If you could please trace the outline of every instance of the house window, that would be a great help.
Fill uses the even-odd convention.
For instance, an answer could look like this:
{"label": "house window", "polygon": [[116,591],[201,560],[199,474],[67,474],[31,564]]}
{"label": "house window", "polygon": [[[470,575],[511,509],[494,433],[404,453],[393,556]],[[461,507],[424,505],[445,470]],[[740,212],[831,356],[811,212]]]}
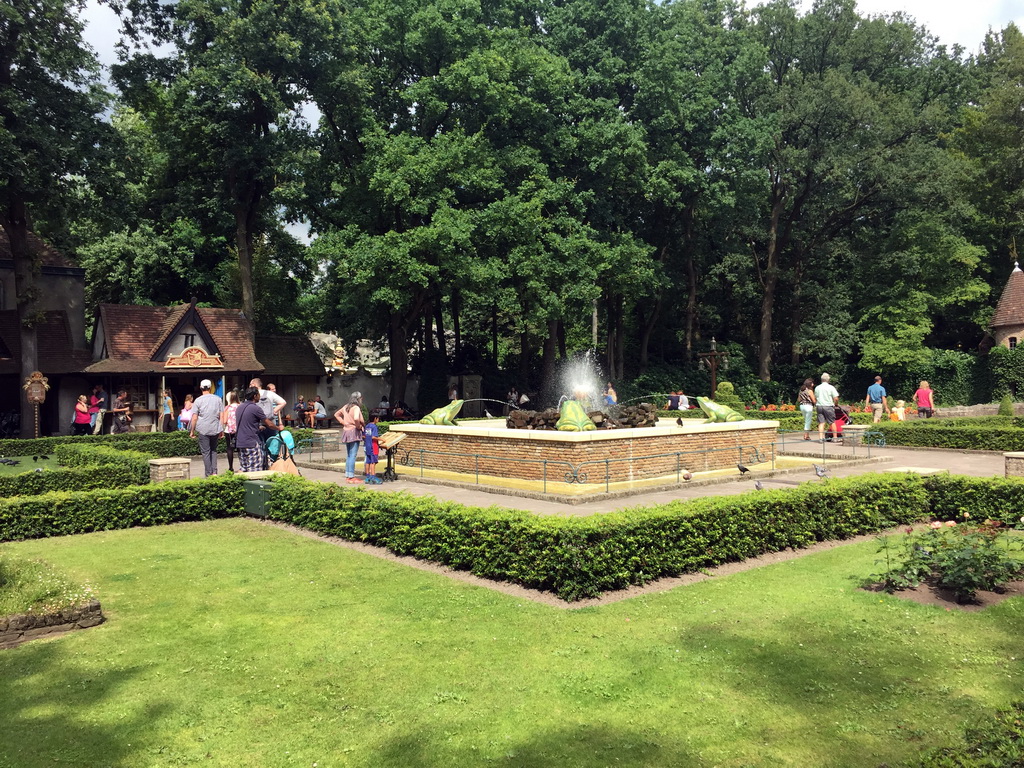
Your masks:
{"label": "house window", "polygon": [[183,336],[184,342],[183,347],[186,349],[195,345],[196,338],[196,334],[192,333],[184,333]]}
{"label": "house window", "polygon": [[110,394],[114,396],[119,389],[123,389],[127,392],[128,398],[134,409],[143,409],[148,408],[148,379],[144,377],[129,377],[121,380],[120,384],[114,388],[114,392]]}
{"label": "house window", "polygon": [[1008,341],[1009,347],[1010,349],[1014,349],[1017,345],[1017,338],[1015,337],[1009,337]]}

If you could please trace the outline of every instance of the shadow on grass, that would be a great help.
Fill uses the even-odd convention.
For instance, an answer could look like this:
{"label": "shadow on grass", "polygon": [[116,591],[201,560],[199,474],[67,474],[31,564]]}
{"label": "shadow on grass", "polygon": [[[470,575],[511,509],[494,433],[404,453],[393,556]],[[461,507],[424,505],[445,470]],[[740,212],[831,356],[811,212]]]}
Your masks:
{"label": "shadow on grass", "polygon": [[33,768],[58,765],[84,766],[93,765],[97,755],[103,755],[103,765],[130,765],[146,747],[141,743],[147,724],[160,717],[166,708],[162,706],[150,706],[144,711],[130,712],[127,705],[117,716],[117,725],[92,722],[75,717],[77,712],[92,712],[99,702],[115,697],[124,684],[139,674],[140,669],[87,669],[75,660],[61,641],[34,641],[0,654],[0,768]]}
{"label": "shadow on grass", "polygon": [[704,765],[700,760],[674,748],[668,749],[657,741],[657,734],[600,725],[566,727],[550,730],[545,723],[545,730],[527,741],[510,741],[500,744],[491,743],[476,749],[463,746],[456,749],[445,743],[442,735],[434,731],[421,730],[403,734],[383,744],[374,755],[374,765],[380,768],[436,767],[453,768],[492,764],[522,768],[565,768],[606,765],[643,767],[669,765],[675,768]]}

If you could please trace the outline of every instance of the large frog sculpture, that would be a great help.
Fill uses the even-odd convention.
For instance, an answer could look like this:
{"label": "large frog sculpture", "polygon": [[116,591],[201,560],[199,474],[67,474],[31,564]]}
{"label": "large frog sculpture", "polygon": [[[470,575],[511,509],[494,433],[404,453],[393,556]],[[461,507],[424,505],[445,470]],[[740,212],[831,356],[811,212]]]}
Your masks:
{"label": "large frog sculpture", "polygon": [[454,400],[446,406],[436,409],[420,419],[418,423],[429,425],[458,426],[455,419],[464,403],[464,400]]}
{"label": "large frog sculpture", "polygon": [[744,416],[733,409],[703,397],[697,397],[698,405],[708,418],[704,423],[714,423],[735,422],[744,421]]}
{"label": "large frog sculpture", "polygon": [[578,401],[572,400],[567,400],[562,403],[560,410],[560,417],[556,423],[556,430],[561,431],[570,431],[575,432],[596,430],[596,426],[587,414],[584,408]]}

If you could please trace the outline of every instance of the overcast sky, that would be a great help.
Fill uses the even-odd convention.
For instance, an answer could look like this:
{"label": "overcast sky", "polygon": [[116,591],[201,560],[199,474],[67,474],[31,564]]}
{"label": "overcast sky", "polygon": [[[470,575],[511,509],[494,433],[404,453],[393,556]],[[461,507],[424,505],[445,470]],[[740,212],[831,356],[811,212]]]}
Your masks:
{"label": "overcast sky", "polygon": [[[970,53],[977,53],[989,27],[999,32],[1011,21],[1024,30],[1024,0],[858,0],[857,6],[860,13],[864,15],[890,14],[899,11],[905,12],[939,38],[941,42],[950,45],[959,43]],[[809,0],[801,0],[803,9],[809,9],[813,3]]]}
{"label": "overcast sky", "polygon": [[[939,38],[941,42],[949,44],[960,43],[971,53],[977,52],[989,27],[999,31],[1011,20],[1024,30],[1024,0],[859,0],[858,9],[863,14],[886,14],[898,11],[906,12]],[[117,19],[111,10],[94,0],[90,0],[85,12],[88,23],[86,34],[87,41],[94,47],[104,65],[110,65],[115,59],[113,46],[117,38]],[[812,0],[801,0],[804,10],[811,8]]]}

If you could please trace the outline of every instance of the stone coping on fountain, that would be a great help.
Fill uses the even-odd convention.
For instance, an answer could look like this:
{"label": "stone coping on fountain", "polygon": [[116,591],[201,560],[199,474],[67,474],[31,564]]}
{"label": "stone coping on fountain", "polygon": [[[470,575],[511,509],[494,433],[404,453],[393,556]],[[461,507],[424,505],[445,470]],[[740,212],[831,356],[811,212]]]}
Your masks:
{"label": "stone coping on fountain", "polygon": [[739,422],[713,423],[709,424],[692,419],[685,420],[682,426],[671,422],[662,426],[618,429],[599,429],[582,432],[571,432],[551,430],[508,429],[504,418],[461,421],[457,426],[426,425],[417,423],[392,424],[389,430],[414,434],[420,433],[434,435],[465,435],[469,433],[476,437],[492,437],[504,439],[533,440],[573,443],[692,434],[708,434],[770,429],[777,430],[781,424],[777,421],[765,420],[746,420]]}

